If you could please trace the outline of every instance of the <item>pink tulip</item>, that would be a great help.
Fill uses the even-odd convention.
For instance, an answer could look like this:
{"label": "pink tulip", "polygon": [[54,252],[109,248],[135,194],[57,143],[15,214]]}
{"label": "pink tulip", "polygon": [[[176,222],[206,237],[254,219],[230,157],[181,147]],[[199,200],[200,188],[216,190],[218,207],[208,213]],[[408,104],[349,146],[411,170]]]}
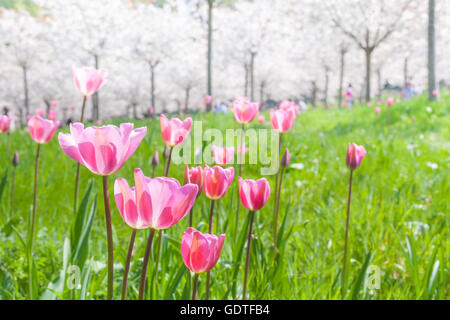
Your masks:
{"label": "pink tulip", "polygon": [[225,169],[219,166],[210,167],[207,165],[205,165],[204,172],[203,189],[204,193],[209,199],[214,200],[220,199],[224,196],[233,180],[234,176],[234,168],[232,167]]}
{"label": "pink tulip", "polygon": [[295,117],[295,113],[293,109],[283,110],[277,110],[271,109],[270,112],[270,118],[272,125],[273,128],[281,133],[283,133],[287,131],[292,127]]}
{"label": "pink tulip", "polygon": [[70,125],[70,133],[60,133],[58,138],[61,147],[67,156],[83,165],[95,174],[106,176],[116,172],[120,169],[128,158],[135,152],[147,132],[147,127],[138,128],[133,130],[133,124],[129,123],[124,123],[120,125],[120,129],[113,125],[109,125],[101,127],[96,126],[85,128],[82,123],[74,123]]}
{"label": "pink tulip", "polygon": [[58,101],[52,100],[54,101],[50,101],[50,107],[53,108],[57,107],[58,105]]}
{"label": "pink tulip", "polygon": [[373,102],[371,101],[369,101],[368,104],[368,106],[373,106]]}
{"label": "pink tulip", "polygon": [[54,121],[55,121],[57,116],[57,112],[54,110],[49,110],[48,119]]}
{"label": "pink tulip", "polygon": [[114,187],[114,192],[116,204],[121,215],[125,222],[131,227],[135,229],[140,229],[151,228],[156,230],[167,229],[173,226],[187,214],[194,204],[198,190],[198,186],[194,184],[188,184],[181,187],[177,180],[173,178],[160,177],[152,179],[145,177],[141,169],[135,169],[134,173],[135,187],[130,188],[126,180],[122,178],[116,179]]}
{"label": "pink tulip", "polygon": [[365,148],[354,143],[350,144],[349,142],[347,151],[346,162],[347,166],[352,170],[359,168],[360,165],[362,161],[366,154],[366,152]]}
{"label": "pink tulip", "polygon": [[286,100],[282,100],[279,106],[280,111],[281,110],[285,110],[286,111],[292,109],[294,112],[296,116],[300,113],[300,109],[299,108],[295,103],[296,102]]}
{"label": "pink tulip", "polygon": [[77,89],[82,95],[86,97],[94,94],[106,83],[106,79],[107,73],[105,70],[101,69],[97,70],[92,68],[86,67],[77,68],[74,66],[72,67],[74,83]]}
{"label": "pink tulip", "polygon": [[236,121],[242,124],[247,124],[253,121],[259,111],[259,104],[248,101],[246,97],[240,97],[242,98],[237,98],[233,103],[233,111]]}
{"label": "pink tulip", "polygon": [[72,110],[76,110],[77,106],[77,105],[74,104],[71,106]]}
{"label": "pink tulip", "polygon": [[193,167],[189,169],[188,165],[186,163],[184,174],[184,184],[188,184],[190,183],[194,184],[198,186],[198,191],[197,198],[201,193],[201,192],[203,184],[203,170],[201,166]]}
{"label": "pink tulip", "polygon": [[191,271],[197,274],[210,271],[216,264],[219,259],[225,239],[225,234],[222,234],[218,237],[211,234],[204,234],[193,228],[189,228],[182,234],[181,251],[182,257],[185,264]]}
{"label": "pink tulip", "polygon": [[381,110],[380,107],[376,107],[374,110],[376,114],[379,114]]}
{"label": "pink tulip", "polygon": [[0,115],[0,133],[4,133],[8,131],[9,129],[12,118],[6,115]]}
{"label": "pink tulip", "polygon": [[256,181],[252,180],[245,180],[239,177],[239,193],[240,199],[244,207],[251,211],[255,211],[259,210],[264,206],[270,195],[270,187],[268,182],[266,178],[263,178]]}
{"label": "pink tulip", "polygon": [[155,107],[151,106],[149,108],[149,114],[152,115],[154,114],[154,108]]}
{"label": "pink tulip", "polygon": [[190,132],[192,124],[192,119],[189,117],[183,121],[177,118],[172,118],[170,121],[164,114],[160,114],[160,125],[162,137],[164,141],[169,147],[173,147],[182,143]]}
{"label": "pink tulip", "polygon": [[259,115],[257,121],[258,119],[258,123],[263,124],[265,122],[265,118],[264,115]]}
{"label": "pink tulip", "polygon": [[234,147],[219,147],[214,145],[212,146],[213,156],[214,160],[216,164],[223,165],[227,165],[233,162],[234,158],[234,151],[235,153]]}
{"label": "pink tulip", "polygon": [[45,110],[40,108],[38,109],[36,109],[36,115],[43,117],[45,114]]}
{"label": "pink tulip", "polygon": [[432,91],[432,95],[435,96],[439,95],[438,94],[438,90],[436,89],[435,89]]}
{"label": "pink tulip", "polygon": [[211,103],[212,101],[212,96],[208,95],[206,95],[205,98],[205,104],[207,104],[207,105]]}
{"label": "pink tulip", "polygon": [[237,154],[242,155],[244,155],[248,153],[249,149],[245,146],[239,146],[237,149]]}
{"label": "pink tulip", "polygon": [[33,140],[39,144],[44,144],[49,142],[53,137],[56,131],[60,125],[60,121],[55,121],[44,119],[39,116],[31,116],[28,121],[28,129]]}
{"label": "pink tulip", "polygon": [[388,107],[391,107],[392,106],[394,102],[394,98],[393,97],[389,97],[386,102]]}

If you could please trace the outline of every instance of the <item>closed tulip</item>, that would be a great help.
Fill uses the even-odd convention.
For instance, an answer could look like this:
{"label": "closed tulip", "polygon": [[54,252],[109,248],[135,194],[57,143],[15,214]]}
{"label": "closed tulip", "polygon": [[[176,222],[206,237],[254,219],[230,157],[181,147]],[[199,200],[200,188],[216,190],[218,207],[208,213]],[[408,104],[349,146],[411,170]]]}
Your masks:
{"label": "closed tulip", "polygon": [[393,97],[389,97],[386,102],[388,107],[391,107],[392,106],[394,102],[394,98]]}
{"label": "closed tulip", "polygon": [[256,181],[254,180],[245,180],[239,177],[239,193],[240,199],[244,207],[251,211],[255,211],[259,210],[264,206],[268,199],[270,195],[270,187],[267,179],[263,178]]}
{"label": "closed tulip", "polygon": [[4,133],[8,131],[10,126],[11,121],[11,117],[10,117],[6,115],[0,115],[0,133]]}
{"label": "closed tulip", "polygon": [[73,78],[76,89],[85,97],[90,96],[94,94],[106,83],[106,79],[107,73],[105,70],[101,69],[97,70],[92,68],[86,67],[77,68],[73,66],[72,68],[73,74]]}
{"label": "closed tulip", "polygon": [[54,110],[49,110],[48,117],[49,120],[55,121],[57,117],[57,112]]}
{"label": "closed tulip", "polygon": [[258,123],[263,124],[265,122],[265,118],[264,115],[260,115],[259,117],[258,115]]}
{"label": "closed tulip", "polygon": [[185,167],[184,176],[184,184],[190,184],[188,183],[194,184],[198,186],[198,191],[197,198],[201,193],[201,192],[203,184],[203,168],[200,166],[189,168],[187,164]]}
{"label": "closed tulip", "polygon": [[215,200],[219,199],[223,197],[227,191],[234,177],[234,168],[232,167],[225,169],[219,166],[210,167],[205,164],[204,173],[203,190],[205,195],[211,200]]}
{"label": "closed tulip", "polygon": [[49,142],[53,137],[56,131],[60,125],[60,121],[55,121],[44,119],[39,116],[31,116],[28,121],[28,128],[31,136],[33,140],[39,144],[44,144]]}
{"label": "closed tulip", "polygon": [[300,113],[300,109],[299,108],[295,103],[295,102],[287,100],[282,100],[280,104],[279,105],[279,109],[282,110],[288,110],[292,109],[294,112],[296,116]]}
{"label": "closed tulip", "polygon": [[43,117],[45,114],[45,110],[40,108],[38,109],[36,109],[36,115]]}
{"label": "closed tulip", "polygon": [[295,112],[293,109],[283,110],[279,109],[277,110],[271,109],[270,112],[270,118],[272,125],[273,128],[281,133],[283,133],[287,131],[292,127],[295,117]]}
{"label": "closed tulip", "polygon": [[128,158],[135,152],[147,132],[147,127],[138,128],[133,130],[133,124],[129,123],[120,124],[120,128],[113,125],[109,125],[101,127],[96,126],[85,128],[82,123],[74,123],[70,125],[70,133],[60,133],[58,138],[61,147],[67,156],[83,165],[96,175],[107,176],[116,172],[120,169]]}
{"label": "closed tulip", "polygon": [[366,154],[366,152],[365,148],[354,143],[350,144],[349,142],[347,151],[346,162],[347,166],[352,170],[359,168],[360,165],[363,159]]}
{"label": "closed tulip", "polygon": [[242,124],[247,124],[252,122],[258,113],[259,111],[259,104],[248,101],[246,97],[240,97],[242,98],[237,98],[233,103],[233,111],[236,121]]}
{"label": "closed tulip", "polygon": [[221,165],[227,165],[234,162],[234,153],[235,152],[234,147],[219,147],[214,145],[212,146],[213,156],[214,160],[216,164]]}
{"label": "closed tulip", "polygon": [[52,108],[56,108],[58,105],[59,104],[58,101],[53,100],[51,101],[50,102],[50,107]]}
{"label": "closed tulip", "polygon": [[169,120],[163,113],[160,117],[160,124],[162,137],[165,143],[171,148],[182,143],[190,132],[192,124],[192,119],[189,117],[183,121],[177,118],[173,118]]}

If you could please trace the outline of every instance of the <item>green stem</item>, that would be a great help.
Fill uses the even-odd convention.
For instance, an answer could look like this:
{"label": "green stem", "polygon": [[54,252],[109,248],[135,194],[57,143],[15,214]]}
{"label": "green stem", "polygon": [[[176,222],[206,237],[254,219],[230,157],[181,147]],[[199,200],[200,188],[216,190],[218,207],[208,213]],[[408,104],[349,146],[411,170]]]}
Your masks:
{"label": "green stem", "polygon": [[16,166],[13,167],[12,178],[11,191],[10,208],[10,220],[13,216],[14,212],[14,207],[15,189],[16,171]]}
{"label": "green stem", "polygon": [[140,281],[139,296],[139,300],[143,300],[144,299],[145,287],[147,272],[148,265],[151,249],[155,231],[155,229],[150,229],[150,231],[148,239],[144,257],[142,268]]}
{"label": "green stem", "polygon": [[[241,153],[238,154],[239,159],[238,166],[238,177],[241,177],[242,173],[243,152],[244,144],[244,134],[245,124],[242,124],[241,139],[240,145]],[[235,221],[235,227],[237,231],[237,229],[239,220],[240,210],[240,206],[239,187],[239,182],[237,181],[238,188],[237,189],[237,205]],[[239,147],[238,150],[236,151],[239,151]]]}
{"label": "green stem", "polygon": [[33,263],[32,258],[33,245],[36,225],[37,198],[38,178],[39,161],[41,144],[38,144],[37,149],[35,163],[34,185],[33,204],[32,214],[30,235],[29,237],[28,256],[28,265],[29,287],[29,299],[33,301],[33,288],[32,267]]}
{"label": "green stem", "polygon": [[281,155],[282,137],[282,133],[279,133],[278,157],[278,166],[276,176],[275,195],[276,195],[274,200],[275,202],[274,208],[273,229],[273,237],[274,237],[273,241],[274,251],[276,255],[277,249],[277,234],[278,206],[278,198],[279,190],[281,187],[279,185],[279,178],[281,159]]}
{"label": "green stem", "polygon": [[133,229],[130,240],[129,245],[126,261],[125,266],[123,281],[122,290],[122,300],[126,300],[127,290],[128,275],[130,267],[132,253],[136,235],[137,230]]}
{"label": "green stem", "polygon": [[280,203],[281,189],[283,177],[284,169],[283,167],[281,170],[278,188],[277,190],[276,199],[275,213],[274,222],[274,243],[275,253],[277,254],[278,249],[277,247],[278,229],[279,209]]}
{"label": "green stem", "polygon": [[250,225],[249,230],[247,246],[246,258],[245,269],[244,277],[243,294],[243,300],[247,299],[246,298],[247,287],[248,273],[250,257],[250,254],[253,226],[255,212],[254,211],[250,211],[251,215]]}
{"label": "green stem", "polygon": [[190,211],[189,222],[189,227],[192,227],[193,223],[193,206]]}
{"label": "green stem", "polygon": [[111,218],[111,214],[109,197],[108,180],[108,176],[103,176],[103,190],[104,198],[105,214],[105,218],[107,234],[108,256],[108,284],[107,299],[112,301],[113,297],[113,281],[114,267],[113,248],[112,227]]}
{"label": "green stem", "polygon": [[166,169],[165,170],[164,176],[167,177],[168,177],[170,168],[171,160],[172,155],[173,147],[170,147],[169,155]]}
{"label": "green stem", "polygon": [[346,220],[345,241],[344,257],[343,268],[343,275],[342,294],[342,298],[346,297],[345,296],[346,291],[347,287],[347,266],[348,244],[349,226],[350,216],[350,212],[351,198],[352,188],[353,170],[350,170],[349,187],[348,195],[347,212]]}
{"label": "green stem", "polygon": [[[211,234],[212,234],[213,221],[213,217],[215,200],[211,200],[210,212],[209,219],[209,228],[208,233]],[[207,272],[206,291],[206,300],[208,300],[210,295],[210,271]]]}
{"label": "green stem", "polygon": [[159,234],[157,246],[157,252],[155,264],[154,271],[152,279],[151,296],[153,298],[154,289],[156,286],[157,275],[159,266],[161,251],[161,247],[163,234],[163,230],[159,230]]}
{"label": "green stem", "polygon": [[193,288],[192,296],[192,300],[197,300],[197,290],[198,280],[199,274],[196,273],[194,277]]}
{"label": "green stem", "polygon": [[[79,189],[79,185],[80,167],[80,163],[77,163],[76,176],[75,182],[74,201],[74,214],[76,214],[77,210],[77,205]],[[87,97],[85,95],[83,98],[82,109],[81,113],[80,122],[83,123],[84,121],[84,114]]]}

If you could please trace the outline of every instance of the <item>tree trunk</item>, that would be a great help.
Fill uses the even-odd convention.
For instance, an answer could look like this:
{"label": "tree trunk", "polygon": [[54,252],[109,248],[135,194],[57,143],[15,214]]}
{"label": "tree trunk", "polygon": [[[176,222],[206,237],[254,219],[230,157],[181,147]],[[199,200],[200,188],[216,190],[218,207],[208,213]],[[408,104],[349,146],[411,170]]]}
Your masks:
{"label": "tree trunk", "polygon": [[313,107],[316,107],[316,97],[317,89],[316,82],[314,81],[312,81],[312,86],[311,99],[311,103]]}
{"label": "tree trunk", "polygon": [[327,67],[325,67],[325,80],[324,97],[324,105],[326,109],[328,106],[328,98],[329,80],[329,68]]}
{"label": "tree trunk", "polygon": [[338,105],[339,109],[342,105],[342,101],[343,83],[344,77],[345,59],[346,50],[341,50],[340,55],[340,67],[339,84],[338,103]]}
{"label": "tree trunk", "polygon": [[406,89],[408,86],[408,58],[407,56],[404,60],[404,88]]}
{"label": "tree trunk", "polygon": [[132,104],[133,112],[133,117],[134,119],[138,119],[137,110],[137,103],[133,102]]}
{"label": "tree trunk", "polygon": [[377,100],[380,100],[381,98],[382,89],[381,76],[381,68],[379,68],[376,70],[377,80],[378,89],[377,92]]}
{"label": "tree trunk", "polygon": [[155,106],[155,68],[153,64],[150,64],[150,74],[151,98],[151,107],[152,107],[154,111],[156,111]]}
{"label": "tree trunk", "polygon": [[[99,94],[97,91],[92,97],[92,121],[96,121],[99,120]],[[99,58],[97,54],[94,54],[95,68],[96,69],[100,68],[99,67]]]}
{"label": "tree trunk", "polygon": [[184,105],[186,110],[190,109],[189,108],[189,103],[191,87],[189,85],[187,88],[186,86],[185,93],[185,101]]}
{"label": "tree trunk", "polygon": [[366,75],[365,79],[366,87],[366,91],[365,98],[366,102],[370,101],[371,95],[371,57],[372,51],[370,48],[366,48],[365,50],[366,64]]}
{"label": "tree trunk", "polygon": [[[208,40],[207,61],[207,94],[212,97],[212,29],[213,7],[213,0],[208,0]],[[206,111],[208,112],[212,110],[212,103],[208,103],[206,107]]]}
{"label": "tree trunk", "polygon": [[260,105],[261,110],[264,104],[264,92],[266,83],[265,80],[262,80],[260,86],[260,95],[259,97]]}
{"label": "tree trunk", "polygon": [[252,52],[251,51],[250,68],[250,98],[252,102],[253,102],[255,98],[254,95],[255,88],[254,83],[254,69],[255,57],[256,53]]}
{"label": "tree trunk", "polygon": [[[23,71],[23,75],[24,89],[24,98],[25,116],[26,116],[30,115],[29,108],[29,96],[28,81],[28,77],[27,73],[28,69],[26,65],[22,67]],[[21,120],[22,122],[22,119]]]}
{"label": "tree trunk", "polygon": [[249,75],[249,68],[247,63],[244,63],[245,74],[244,91],[244,96],[247,97],[248,95],[248,87],[249,83],[248,79]]}
{"label": "tree trunk", "polygon": [[436,88],[436,84],[435,61],[435,0],[428,0],[428,11],[429,16],[428,25],[428,96],[430,101],[437,100],[437,95],[434,95],[433,92]]}

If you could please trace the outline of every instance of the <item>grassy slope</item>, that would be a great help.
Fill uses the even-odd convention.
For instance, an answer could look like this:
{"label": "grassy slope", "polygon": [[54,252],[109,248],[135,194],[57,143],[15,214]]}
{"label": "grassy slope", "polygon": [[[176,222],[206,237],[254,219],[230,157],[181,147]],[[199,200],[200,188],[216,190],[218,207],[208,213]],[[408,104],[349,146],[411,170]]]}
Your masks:
{"label": "grassy slope", "polygon": [[[355,173],[350,232],[351,268],[351,288],[361,288],[352,294],[354,298],[385,299],[448,298],[447,267],[448,246],[450,114],[447,103],[428,104],[423,98],[397,104],[389,109],[383,105],[381,115],[374,115],[373,108],[361,107],[351,110],[311,110],[299,116],[292,131],[285,135],[284,142],[291,152],[291,163],[304,163],[304,170],[289,168],[284,180],[280,226],[287,214],[285,226],[280,233],[280,260],[276,267],[271,260],[273,194],[261,212],[257,212],[249,282],[250,297],[265,299],[326,299],[340,298],[340,272],[342,263],[348,172],[345,163],[347,142],[355,142],[365,146],[368,153],[361,166]],[[56,279],[62,264],[62,250],[64,238],[70,235],[75,164],[60,149],[56,138],[42,149],[38,206],[38,236],[34,247],[41,293],[49,281]],[[240,295],[244,264],[235,263],[242,255],[238,250],[245,239],[247,215],[242,208],[238,227],[235,231],[235,182],[218,206],[215,233],[228,233],[220,262],[212,271],[212,297],[229,299]],[[190,298],[189,277],[179,252],[179,242],[188,222],[187,218],[166,232],[162,249],[163,255],[155,298]],[[14,233],[8,236],[0,232],[0,280],[3,284],[0,298],[23,298],[26,294],[26,261],[22,246]],[[31,204],[35,145],[25,131],[11,135],[11,147],[21,151],[17,176],[15,217],[21,217],[16,229],[25,235],[27,214]],[[151,175],[150,157],[155,149],[162,150],[158,121],[153,121],[145,141],[119,172],[110,179],[111,195],[114,178],[126,177],[132,186],[132,171],[139,166],[147,175]],[[91,178],[95,180],[94,190],[98,190],[99,204],[90,241],[92,258],[106,264],[106,247],[101,179],[82,168],[81,195]],[[116,272],[115,296],[119,297],[122,271],[120,266],[124,261],[131,231],[122,221],[112,198]],[[371,293],[356,285],[359,273],[369,253],[371,264],[381,268],[381,289]],[[129,284],[129,298],[136,298],[139,281],[140,264],[146,241],[146,231],[138,233]],[[105,268],[94,273],[89,288],[89,298],[104,298],[106,293]],[[207,231],[207,213],[210,203],[202,195],[195,205],[194,225],[203,232]],[[206,115],[203,127],[236,127],[233,117],[229,114],[217,116]],[[6,223],[9,210],[9,180],[0,205],[1,214],[0,227]],[[5,158],[6,134],[0,137],[1,174],[11,169]],[[244,177],[259,178],[258,166],[244,166]],[[183,181],[183,165],[171,167],[171,175]],[[205,277],[201,276],[199,286],[200,298],[203,297]],[[430,283],[437,260],[439,264],[434,282]],[[273,188],[274,177],[268,177]],[[432,112],[425,111],[430,104]],[[157,169],[162,174],[162,165]]]}

